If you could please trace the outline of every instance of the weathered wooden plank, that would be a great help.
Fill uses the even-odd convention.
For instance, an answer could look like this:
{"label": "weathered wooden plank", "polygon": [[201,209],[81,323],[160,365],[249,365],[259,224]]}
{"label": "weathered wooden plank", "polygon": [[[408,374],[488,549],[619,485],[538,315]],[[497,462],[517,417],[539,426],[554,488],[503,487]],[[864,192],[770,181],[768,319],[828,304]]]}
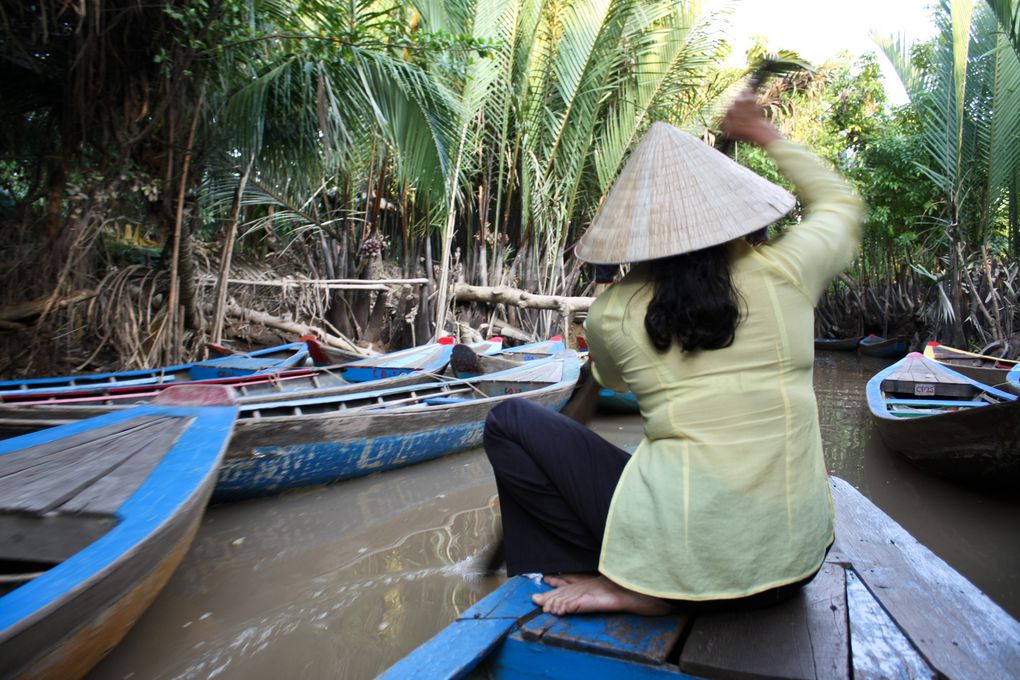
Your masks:
{"label": "weathered wooden plank", "polygon": [[77,448],[81,455],[73,459],[59,458],[0,480],[0,501],[4,510],[38,514],[51,511],[72,497],[146,446],[149,437],[163,418],[134,418],[137,422],[137,427],[96,439],[91,444],[83,443]]}
{"label": "weathered wooden plank", "polygon": [[533,612],[537,607],[531,600],[532,594],[548,591],[551,587],[536,580],[523,576],[516,576],[507,581],[504,585],[488,595],[463,613],[457,620],[491,619],[498,618],[516,620]]}
{"label": "weathered wooden plank", "polygon": [[95,516],[84,517],[60,515],[37,517],[0,513],[0,559],[59,564],[101,537],[117,524],[117,518],[112,516],[101,517]]}
{"label": "weathered wooden plank", "polygon": [[854,680],[887,680],[891,678],[902,680],[917,680],[936,677],[935,673],[928,665],[909,641],[856,576],[851,569],[846,574],[850,634],[851,662]]}
{"label": "weathered wooden plank", "polygon": [[114,513],[126,499],[130,497],[182,435],[190,426],[193,418],[167,418],[155,428],[147,431],[151,433],[151,438],[136,453],[85,488],[57,508],[58,512],[99,514]]}
{"label": "weathered wooden plank", "polygon": [[656,617],[647,617],[622,614],[618,615],[557,617],[549,614],[542,614],[521,625],[521,633],[524,639],[596,654],[634,660],[652,664],[662,664],[680,637],[690,617],[685,615],[671,615]]}
{"label": "weathered wooden plank", "polygon": [[[65,458],[72,460],[82,454],[78,447],[89,446],[98,438],[112,436],[135,429],[140,426],[139,420],[135,419],[117,423],[100,429],[83,431],[74,435],[6,454],[0,456],[0,485],[6,477],[17,474],[27,469]],[[43,409],[37,412],[44,413]]]}
{"label": "weathered wooden plank", "polygon": [[950,678],[1015,678],[1020,670],[1020,624],[963,577],[925,547],[843,480],[831,479],[833,498],[836,505],[836,531],[842,551],[853,564],[856,573],[931,666],[939,673]]}
{"label": "weathered wooden plank", "polygon": [[697,675],[745,679],[845,679],[850,678],[844,572],[840,566],[826,562],[815,578],[794,597],[780,604],[762,609],[698,615],[680,656],[680,670]]}

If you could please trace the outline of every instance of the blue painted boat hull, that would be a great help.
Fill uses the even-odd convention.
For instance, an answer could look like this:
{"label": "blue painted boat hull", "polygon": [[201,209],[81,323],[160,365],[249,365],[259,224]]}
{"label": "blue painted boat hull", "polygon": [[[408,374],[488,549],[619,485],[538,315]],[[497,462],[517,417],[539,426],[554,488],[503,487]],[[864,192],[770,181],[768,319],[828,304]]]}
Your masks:
{"label": "blue painted boat hull", "polygon": [[[214,501],[226,501],[274,494],[300,487],[325,484],[421,462],[481,445],[485,418],[493,407],[510,398],[524,398],[558,410],[568,401],[580,371],[575,352],[565,352],[556,357],[526,362],[515,369],[448,384],[465,386],[493,382],[505,385],[506,392],[486,398],[438,398],[403,406],[314,413],[296,412],[330,408],[339,403],[366,404],[375,398],[398,399],[430,389],[429,384],[366,392],[338,397],[279,402],[275,408],[287,410],[288,414],[266,417],[274,405],[244,405],[214,493]],[[560,366],[557,382],[548,382],[530,390],[513,376],[535,374]]]}

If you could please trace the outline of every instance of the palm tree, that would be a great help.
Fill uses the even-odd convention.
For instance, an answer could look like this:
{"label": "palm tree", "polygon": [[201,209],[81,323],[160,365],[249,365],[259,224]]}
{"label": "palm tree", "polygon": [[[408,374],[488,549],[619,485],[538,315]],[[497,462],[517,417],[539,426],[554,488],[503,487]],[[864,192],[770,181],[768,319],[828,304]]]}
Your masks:
{"label": "palm tree", "polygon": [[928,63],[919,71],[903,58],[903,48],[888,40],[883,46],[899,72],[922,122],[920,138],[929,157],[921,170],[937,186],[942,198],[942,212],[936,222],[939,249],[948,263],[948,294],[943,289],[941,314],[950,321],[955,342],[964,342],[964,268],[967,255],[990,245],[1002,232],[1008,204],[1015,200],[1020,158],[1020,56],[1012,48],[1009,35],[999,29],[997,18],[983,3],[975,8],[973,0],[942,0],[934,16],[939,31],[929,52]]}
{"label": "palm tree", "polygon": [[[433,76],[455,94],[459,108],[443,226],[441,292],[446,280],[455,227],[462,229],[461,243],[477,243],[471,254],[484,283],[521,282],[522,287],[542,293],[570,291],[574,275],[565,265],[564,252],[590,220],[596,205],[608,189],[633,143],[657,116],[690,125],[706,102],[704,82],[716,83],[711,76],[724,45],[709,29],[699,1],[689,0],[587,0],[480,0],[440,4],[418,3],[424,27],[492,38],[497,45],[490,60],[472,60],[461,73],[433,67]],[[447,308],[441,304],[435,317],[441,328]]]}

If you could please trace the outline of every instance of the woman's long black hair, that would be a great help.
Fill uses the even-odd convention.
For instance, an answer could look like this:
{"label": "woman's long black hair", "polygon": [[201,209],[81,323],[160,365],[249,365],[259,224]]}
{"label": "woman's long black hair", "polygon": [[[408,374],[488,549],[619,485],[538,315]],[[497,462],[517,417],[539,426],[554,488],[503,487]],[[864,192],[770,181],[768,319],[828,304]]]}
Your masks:
{"label": "woman's long black hair", "polygon": [[666,351],[675,339],[682,351],[691,352],[701,349],[720,349],[732,344],[740,317],[740,295],[732,284],[727,243],[650,262],[655,292],[645,315],[645,328],[654,346],[660,351]]}

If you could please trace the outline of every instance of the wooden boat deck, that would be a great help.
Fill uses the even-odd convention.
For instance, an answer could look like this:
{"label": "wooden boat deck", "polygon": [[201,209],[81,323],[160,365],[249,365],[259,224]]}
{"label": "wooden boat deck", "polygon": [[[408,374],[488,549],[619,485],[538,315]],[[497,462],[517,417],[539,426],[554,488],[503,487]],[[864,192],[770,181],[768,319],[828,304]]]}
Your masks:
{"label": "wooden boat deck", "polygon": [[793,678],[1014,678],[1020,669],[1020,624],[845,482],[834,478],[831,485],[836,509],[836,541],[817,577],[792,599],[776,606],[750,611],[644,617],[621,615],[554,616],[537,612],[529,596],[548,587],[518,576],[471,608],[437,636],[380,676],[387,679],[419,677],[440,678],[480,677]]}
{"label": "wooden boat deck", "polygon": [[945,370],[939,370],[939,366],[929,363],[921,354],[913,354],[904,359],[897,369],[884,378],[881,388],[887,393],[904,394],[931,397],[971,397],[976,392],[973,384],[964,377]]}
{"label": "wooden boat deck", "polygon": [[115,512],[135,491],[188,427],[190,418],[162,416],[141,416],[0,456],[0,560],[42,563],[58,563],[92,543],[116,524]]}

